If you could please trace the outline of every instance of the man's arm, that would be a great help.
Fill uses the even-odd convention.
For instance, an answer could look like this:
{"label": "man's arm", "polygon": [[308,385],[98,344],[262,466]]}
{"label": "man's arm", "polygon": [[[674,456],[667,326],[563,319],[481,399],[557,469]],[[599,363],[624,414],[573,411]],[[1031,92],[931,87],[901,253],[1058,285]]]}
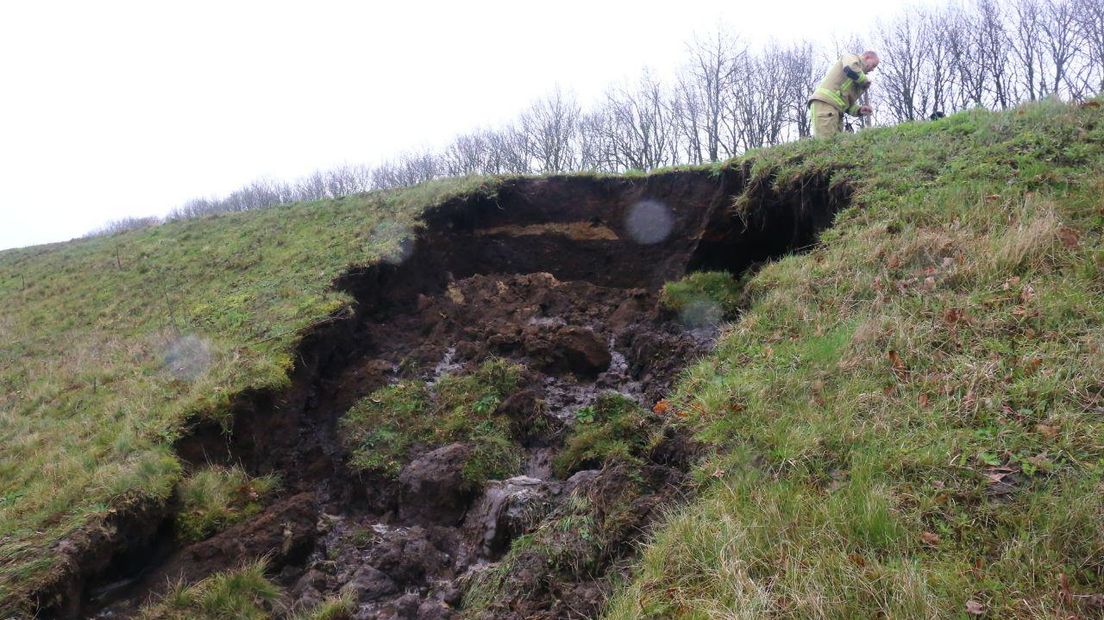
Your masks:
{"label": "man's arm", "polygon": [[[860,56],[852,56],[849,63],[844,62],[843,69],[844,75],[855,84],[860,92],[864,92],[870,85],[870,78],[865,74],[863,62]],[[847,108],[845,112],[852,116],[860,116],[866,106],[861,106],[857,100],[856,102]]]}
{"label": "man's arm", "polygon": [[863,70],[861,60],[857,60],[849,64],[844,65],[843,69],[845,76],[857,84],[864,87],[869,85],[870,79]]}

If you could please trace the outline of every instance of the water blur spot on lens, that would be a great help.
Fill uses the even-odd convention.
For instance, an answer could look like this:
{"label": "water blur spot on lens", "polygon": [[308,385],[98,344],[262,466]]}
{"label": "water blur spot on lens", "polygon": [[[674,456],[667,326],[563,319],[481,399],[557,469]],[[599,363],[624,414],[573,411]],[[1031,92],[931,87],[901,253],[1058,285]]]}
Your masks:
{"label": "water blur spot on lens", "polygon": [[671,233],[675,222],[670,208],[658,201],[652,200],[643,200],[630,207],[625,219],[626,229],[631,238],[639,244],[654,244],[665,240]]}
{"label": "water blur spot on lens", "polygon": [[212,355],[210,345],[206,340],[194,335],[185,335],[170,342],[163,357],[164,368],[178,379],[188,381],[193,381],[203,374],[211,364]]}
{"label": "water blur spot on lens", "polygon": [[722,308],[718,303],[705,299],[689,302],[680,312],[680,322],[685,326],[691,329],[700,329],[705,328],[714,329],[720,326],[724,319],[724,313]]}
{"label": "water blur spot on lens", "polygon": [[413,255],[415,245],[413,232],[409,226],[394,222],[385,222],[374,229],[369,237],[369,244],[371,248],[381,252],[380,258],[383,262],[394,265],[400,265]]}

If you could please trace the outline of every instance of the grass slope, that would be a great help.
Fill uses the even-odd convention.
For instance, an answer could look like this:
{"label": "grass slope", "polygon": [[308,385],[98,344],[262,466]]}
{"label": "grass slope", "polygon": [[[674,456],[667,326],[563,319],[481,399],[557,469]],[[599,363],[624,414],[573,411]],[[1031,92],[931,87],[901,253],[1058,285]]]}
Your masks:
{"label": "grass slope", "polygon": [[[854,202],[814,251],[769,265],[741,293],[751,307],[711,356],[691,370],[670,402],[716,453],[698,472],[700,498],[674,513],[645,550],[634,577],[613,601],[609,617],[857,617],[1034,616],[1092,612],[1104,587],[1104,303],[1104,210],[1104,113],[1046,102],[1009,113],[970,112],[936,122],[869,131],[830,142],[808,141],[750,154],[756,180],[797,192],[805,174],[826,172],[857,189]],[[166,497],[180,480],[180,467],[168,447],[192,415],[224,415],[231,396],[247,388],[282,386],[300,333],[348,304],[328,283],[348,265],[370,262],[393,252],[421,209],[462,191],[493,191],[493,182],[471,178],[395,192],[168,225],[106,238],[0,253],[0,601],[4,612],[51,572],[56,560],[48,550],[68,533],[141,496]],[[148,615],[273,614],[273,593],[257,568],[249,567],[180,591]]]}
{"label": "grass slope", "polygon": [[329,286],[349,265],[370,263],[397,251],[422,209],[460,193],[495,191],[493,180],[469,178],[427,184],[409,189],[168,224],[147,230],[0,253],[0,584],[0,617],[4,617],[58,567],[58,556],[50,550],[75,529],[91,524],[140,497],[167,498],[182,474],[170,445],[193,416],[225,416],[231,397],[247,389],[278,387],[286,383],[294,349],[304,330],[344,309],[351,299]]}
{"label": "grass slope", "polygon": [[857,189],[853,202],[813,251],[770,264],[749,282],[750,308],[722,339],[713,355],[690,370],[672,402],[717,453],[698,471],[699,498],[674,512],[646,547],[634,575],[612,602],[608,618],[819,618],[1067,617],[1104,615],[1104,153],[1104,117],[1096,101],[1082,107],[1045,102],[1006,113],[966,112],[940,121],[867,131],[831,142],[807,141],[747,155],[757,180],[796,192],[804,175],[823,171]]}

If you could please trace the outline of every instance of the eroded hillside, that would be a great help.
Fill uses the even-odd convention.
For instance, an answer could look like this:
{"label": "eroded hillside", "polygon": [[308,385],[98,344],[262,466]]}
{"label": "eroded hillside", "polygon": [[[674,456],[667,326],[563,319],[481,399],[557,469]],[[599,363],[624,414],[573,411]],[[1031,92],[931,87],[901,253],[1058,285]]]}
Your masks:
{"label": "eroded hillside", "polygon": [[[659,304],[660,286],[696,268],[727,270],[736,275],[758,262],[810,244],[849,195],[844,187],[829,190],[825,176],[790,197],[765,187],[750,218],[736,218],[732,200],[744,189],[746,169],[726,168],[627,178],[572,177],[508,180],[443,199],[425,212],[411,237],[391,219],[377,219],[354,237],[384,238],[382,261],[336,273],[332,285],[355,301],[300,330],[301,340],[289,354],[290,381],[228,393],[226,404],[165,421],[163,433],[172,443],[153,448],[166,463],[165,485],[180,471],[185,480],[221,480],[225,472],[244,470],[245,479],[278,479],[277,490],[254,498],[235,518],[182,535],[180,524],[190,509],[180,492],[140,494],[60,536],[52,546],[54,564],[31,592],[45,615],[126,614],[173,578],[190,583],[265,555],[284,587],[312,578],[301,599],[346,593],[371,569],[390,576],[373,592],[357,594],[372,610],[435,601],[459,605],[460,584],[582,494],[579,482],[626,458],[652,472],[649,482],[612,483],[614,497],[591,498],[618,510],[672,501],[693,455],[687,438],[673,433],[653,411],[682,367],[707,351],[726,310],[705,297],[688,307]],[[211,336],[229,317],[222,311],[180,319],[160,370],[170,384],[203,385],[223,360],[213,359]],[[653,516],[642,508],[603,539],[599,557],[547,581],[590,583],[626,551]],[[242,248],[233,257],[242,271],[257,268],[267,250]],[[530,592],[534,609],[552,609],[558,594]],[[370,411],[406,385],[411,392],[389,409]],[[503,525],[499,512],[525,511],[523,522]],[[190,303],[192,311],[225,302],[217,297]],[[202,229],[176,235],[175,243],[189,243]],[[519,494],[540,500],[510,509]],[[313,215],[324,219],[329,206],[317,204]],[[404,553],[395,546],[424,548],[426,553]],[[336,561],[342,570],[318,576]],[[115,239],[121,257],[128,237]]]}
{"label": "eroded hillside", "polygon": [[472,179],[166,226],[107,238],[0,254],[4,383],[0,587],[6,611],[50,617],[457,617],[729,616],[894,617],[1092,615],[1102,608],[1100,357],[1104,144],[1099,106],[1045,103],[998,115],[983,111],[759,152],[722,166],[641,176]]}

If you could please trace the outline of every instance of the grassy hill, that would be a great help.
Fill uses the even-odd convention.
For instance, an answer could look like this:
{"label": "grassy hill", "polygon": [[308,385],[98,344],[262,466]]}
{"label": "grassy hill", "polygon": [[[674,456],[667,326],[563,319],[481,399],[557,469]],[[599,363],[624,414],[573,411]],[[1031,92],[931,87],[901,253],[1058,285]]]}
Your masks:
{"label": "grassy hill", "polygon": [[647,546],[635,575],[612,604],[608,617],[785,617],[800,618],[1067,617],[1104,615],[1104,116],[1094,101],[1081,107],[1044,103],[1005,113],[969,112],[936,122],[869,131],[831,143],[803,142],[749,155],[761,177],[782,185],[811,171],[828,169],[857,188],[853,201],[813,252],[780,260],[764,269],[750,282],[751,306],[709,357],[690,371],[674,400],[718,454],[699,469],[700,497],[675,512]]}
{"label": "grassy hill", "polygon": [[166,500],[182,473],[170,446],[190,420],[224,417],[236,393],[286,384],[296,343],[307,328],[341,311],[352,300],[331,288],[332,281],[350,266],[374,262],[397,251],[422,209],[457,193],[491,191],[490,180],[462,179],[424,185],[413,189],[167,224],[151,229],[0,253],[0,462],[0,615],[63,568],[59,551],[74,532],[144,499]]}
{"label": "grassy hill", "polygon": [[[807,141],[751,153],[727,166],[751,165],[752,183],[798,188],[813,174],[852,186],[852,202],[814,250],[767,265],[748,285],[749,307],[710,356],[692,368],[671,400],[678,416],[714,453],[697,471],[696,499],[671,513],[609,609],[609,617],[937,617],[956,616],[1027,617],[1101,613],[1104,575],[1104,115],[1098,105],[1070,106],[1047,102],[1005,113],[967,112],[939,121],[866,131],[830,142]],[[461,193],[494,191],[495,179],[461,179],[397,191],[164,225],[107,237],[0,253],[0,607],[2,617],[63,567],[66,540],[136,502],[167,499],[182,476],[171,444],[196,417],[223,419],[235,394],[287,384],[294,348],[304,331],[345,309],[350,300],[330,285],[345,269],[393,254],[423,209]]]}

